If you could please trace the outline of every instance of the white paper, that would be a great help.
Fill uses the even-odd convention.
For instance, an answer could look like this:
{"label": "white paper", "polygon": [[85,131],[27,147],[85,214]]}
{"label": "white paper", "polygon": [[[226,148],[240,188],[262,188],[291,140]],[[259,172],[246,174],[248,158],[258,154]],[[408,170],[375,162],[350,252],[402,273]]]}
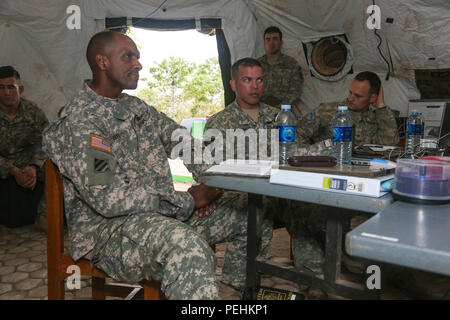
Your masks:
{"label": "white paper", "polygon": [[247,176],[259,176],[263,177],[266,176],[270,176],[271,170],[273,166],[277,167],[278,163],[273,161],[265,160],[228,160],[223,162],[218,165],[214,165],[205,172],[211,173],[232,174]]}

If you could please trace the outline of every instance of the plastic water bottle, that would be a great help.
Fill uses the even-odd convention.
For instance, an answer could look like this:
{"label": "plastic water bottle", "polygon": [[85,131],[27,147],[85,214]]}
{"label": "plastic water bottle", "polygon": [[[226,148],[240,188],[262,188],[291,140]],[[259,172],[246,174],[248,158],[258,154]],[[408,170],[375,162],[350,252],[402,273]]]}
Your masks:
{"label": "plastic water bottle", "polygon": [[405,156],[409,158],[418,150],[421,138],[423,138],[424,128],[424,123],[421,111],[412,110],[408,118],[407,123],[405,150]]}
{"label": "plastic water bottle", "polygon": [[287,164],[287,159],[292,156],[294,151],[295,145],[295,137],[296,125],[297,121],[296,117],[292,114],[290,105],[281,105],[281,112],[277,115],[276,120],[277,127],[279,132],[279,164]]}
{"label": "plastic water bottle", "polygon": [[333,128],[332,145],[332,151],[338,165],[343,165],[341,164],[349,165],[351,164],[352,150],[352,119],[347,106],[338,106],[338,110],[333,118],[332,123]]}

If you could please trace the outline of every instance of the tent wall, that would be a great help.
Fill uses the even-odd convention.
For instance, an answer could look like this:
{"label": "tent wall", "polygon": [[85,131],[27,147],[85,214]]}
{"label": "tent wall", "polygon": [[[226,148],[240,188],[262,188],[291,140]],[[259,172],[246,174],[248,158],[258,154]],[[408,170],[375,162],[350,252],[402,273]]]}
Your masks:
{"label": "tent wall", "polygon": [[[282,1],[272,0],[169,0],[150,17],[154,19],[217,18],[222,19],[223,33],[229,47],[232,62],[247,56],[257,57],[264,54],[262,33],[267,26],[276,25],[283,29],[284,52],[295,57],[302,66],[305,82],[302,98],[306,108],[312,109],[322,102],[345,99],[352,74],[337,82],[328,82],[312,77],[309,71],[301,43],[319,39],[325,36],[345,33],[355,52],[354,73],[364,70],[376,71],[383,80],[386,102],[405,116],[409,99],[421,98],[415,84],[414,69],[441,69],[450,67],[450,0],[378,0],[374,3],[381,8],[381,28],[378,32],[383,40],[381,48],[385,54],[391,52],[394,70],[388,82],[384,80],[387,68],[377,49],[378,41],[373,32],[366,27],[368,16],[366,10],[373,0],[288,0]],[[55,119],[58,110],[80,87],[83,79],[91,77],[85,58],[86,45],[91,36],[105,27],[105,17],[144,17],[159,7],[164,0],[38,0],[34,1],[18,0],[2,0],[0,4],[0,65],[12,64],[20,71],[26,87],[24,95],[38,103],[51,119]],[[69,30],[66,25],[69,15],[65,10],[71,5],[77,5],[81,10],[81,30]],[[389,17],[394,19],[392,25],[384,21]]]}

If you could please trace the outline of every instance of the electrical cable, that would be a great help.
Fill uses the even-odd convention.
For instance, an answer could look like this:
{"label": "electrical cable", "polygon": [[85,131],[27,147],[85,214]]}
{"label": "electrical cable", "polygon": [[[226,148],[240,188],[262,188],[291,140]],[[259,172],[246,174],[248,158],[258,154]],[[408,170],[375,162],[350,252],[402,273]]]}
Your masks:
{"label": "electrical cable", "polygon": [[391,70],[390,65],[388,61],[383,54],[380,48],[382,41],[382,39],[380,35],[378,35],[376,28],[374,32],[377,37],[378,37],[379,41],[377,48],[381,56],[386,63],[388,67],[388,72],[386,76],[385,80],[388,81],[390,76]]}
{"label": "electrical cable", "polygon": [[[144,17],[137,20],[134,24],[135,25],[144,20],[148,18],[158,11],[168,0],[164,0],[157,8],[150,13]],[[128,25],[124,25],[122,26],[115,26],[109,29],[125,28],[129,26]]]}
{"label": "electrical cable", "polygon": [[[420,151],[413,153],[411,156],[413,160],[414,158],[415,157],[419,157],[421,153],[424,153],[424,150],[418,150]],[[441,140],[449,135],[450,135],[450,132],[447,133],[441,137],[437,139],[437,140],[438,145],[440,140],[441,142]],[[413,148],[414,149],[420,146],[420,142],[417,144],[412,146]],[[401,158],[407,153],[406,151],[400,155],[399,158]]]}
{"label": "electrical cable", "polygon": [[139,23],[141,21],[149,17],[158,11],[168,0],[164,0],[156,9],[149,14],[142,18],[138,20],[134,23],[135,25]]}
{"label": "electrical cable", "polygon": [[[391,67],[388,61],[383,54],[380,47],[382,43],[382,39],[380,35],[377,33],[377,29],[375,27],[374,31],[374,35],[375,34],[379,41],[377,48],[381,56],[387,65],[388,67],[388,72],[385,79],[387,81],[389,80],[391,72]],[[373,9],[369,17],[369,18],[374,14],[374,10]],[[375,6],[375,0],[372,0],[373,6]]]}

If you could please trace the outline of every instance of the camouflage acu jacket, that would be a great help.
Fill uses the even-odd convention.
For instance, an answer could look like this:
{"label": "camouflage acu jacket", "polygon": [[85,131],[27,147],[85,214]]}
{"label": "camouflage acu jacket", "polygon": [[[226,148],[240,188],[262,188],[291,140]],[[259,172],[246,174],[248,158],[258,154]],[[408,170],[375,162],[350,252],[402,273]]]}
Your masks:
{"label": "camouflage acu jacket", "polygon": [[[205,132],[209,129],[219,129],[223,138],[224,152],[223,161],[227,158],[226,152],[227,136],[227,130],[233,129],[231,130],[241,129],[245,132],[249,129],[253,129],[257,135],[256,144],[263,143],[259,148],[267,148],[267,157],[270,157],[271,151],[272,136],[270,130],[277,128],[275,120],[279,110],[265,104],[260,103],[259,109],[258,122],[256,122],[244,112],[235,100],[223,110],[212,116],[207,122],[205,128]],[[245,146],[245,159],[257,159],[259,154],[259,150],[253,142],[253,148],[249,145],[249,138],[244,145]],[[234,159],[243,159],[244,157],[238,157],[239,154],[237,138],[234,144]],[[261,139],[260,134],[265,135],[267,140]],[[255,150],[248,155],[251,149]],[[260,129],[266,129],[266,131],[260,131]],[[230,136],[228,136],[229,141]]]}
{"label": "camouflage acu jacket", "polygon": [[19,168],[23,168],[29,165],[34,165],[41,167],[46,157],[45,153],[42,150],[42,132],[48,124],[47,118],[42,110],[38,108],[36,104],[21,97],[18,112],[14,118],[10,119],[4,112],[0,110],[0,178],[4,179],[8,177],[10,169],[14,166]]}
{"label": "camouflage acu jacket", "polygon": [[[355,145],[374,143],[372,144],[391,145],[397,145],[399,141],[396,119],[392,110],[388,107],[380,109],[370,106],[368,110],[360,112],[349,110],[354,124],[354,143]],[[324,103],[320,105],[312,112],[299,120],[297,126],[297,142],[301,148],[312,143],[316,143],[326,139],[332,138],[332,118],[336,113],[339,105],[345,105],[345,102],[335,102],[331,103]]]}
{"label": "camouflage acu jacket", "polygon": [[281,104],[293,104],[294,100],[301,97],[301,93],[303,78],[301,68],[295,59],[282,53],[274,65],[269,64],[266,55],[263,56],[257,59],[262,64],[264,83],[264,92],[261,101],[265,101],[268,96],[274,96],[281,100]]}
{"label": "camouflage acu jacket", "polygon": [[[65,209],[69,232],[72,258],[77,259],[89,253],[96,246],[101,246],[115,229],[133,214],[145,212],[162,214],[184,221],[190,217],[194,208],[194,201],[189,193],[174,190],[167,158],[178,141],[172,141],[171,137],[174,130],[182,128],[172,120],[141,100],[123,93],[115,101],[96,94],[85,82],[82,90],[60,111],[59,118],[44,131],[43,147],[54,163],[58,166],[63,177]],[[194,165],[186,164],[195,177],[210,165]],[[183,129],[188,137],[187,131]]]}

